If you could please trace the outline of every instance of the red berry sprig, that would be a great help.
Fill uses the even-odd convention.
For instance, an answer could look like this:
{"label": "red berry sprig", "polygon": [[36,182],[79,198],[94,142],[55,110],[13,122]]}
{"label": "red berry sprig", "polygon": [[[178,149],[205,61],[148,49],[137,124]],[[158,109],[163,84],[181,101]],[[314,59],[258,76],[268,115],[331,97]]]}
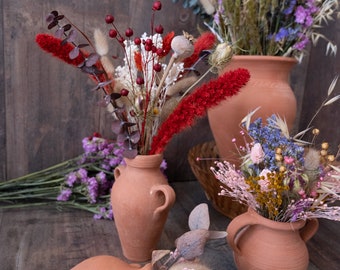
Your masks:
{"label": "red berry sprig", "polygon": [[161,10],[162,6],[162,5],[161,1],[155,1],[153,4],[152,10],[153,9],[154,11],[158,11]]}

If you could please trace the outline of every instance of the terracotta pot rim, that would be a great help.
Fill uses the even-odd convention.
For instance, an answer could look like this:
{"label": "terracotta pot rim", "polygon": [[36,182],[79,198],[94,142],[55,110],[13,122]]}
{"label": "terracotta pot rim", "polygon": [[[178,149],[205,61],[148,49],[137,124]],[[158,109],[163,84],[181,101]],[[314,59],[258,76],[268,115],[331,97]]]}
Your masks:
{"label": "terracotta pot rim", "polygon": [[127,158],[124,158],[126,164],[132,165],[136,167],[139,167],[140,162],[141,163],[141,167],[148,167],[148,166],[152,167],[160,165],[163,160],[163,154],[161,153],[162,154],[143,155],[138,154],[135,158],[131,159]]}
{"label": "terracotta pot rim", "polygon": [[298,61],[296,58],[292,57],[280,56],[262,55],[235,55],[231,58],[237,60],[252,61],[265,60],[278,61],[282,62],[283,61],[295,63],[299,62]]}
{"label": "terracotta pot rim", "polygon": [[300,220],[293,222],[284,222],[271,220],[267,218],[262,216],[256,211],[252,208],[248,207],[248,212],[258,220],[260,221],[259,223],[271,228],[276,228],[282,230],[297,230],[303,227],[306,223],[306,221],[304,220]]}

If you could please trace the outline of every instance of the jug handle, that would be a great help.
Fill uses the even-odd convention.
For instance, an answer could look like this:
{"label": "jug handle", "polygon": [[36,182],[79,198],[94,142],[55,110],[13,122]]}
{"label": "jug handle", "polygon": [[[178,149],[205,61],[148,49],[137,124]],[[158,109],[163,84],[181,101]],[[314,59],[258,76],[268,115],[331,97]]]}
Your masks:
{"label": "jug handle", "polygon": [[157,219],[160,214],[165,210],[172,206],[174,204],[176,195],[175,194],[175,193],[171,186],[167,184],[163,184],[165,185],[156,185],[151,188],[150,195],[155,196],[159,193],[163,194],[165,200],[163,204],[155,209],[153,215],[153,217]]}
{"label": "jug handle", "polygon": [[307,219],[305,226],[300,230],[300,235],[303,241],[306,242],[311,238],[312,238],[317,231],[319,227],[319,223],[317,219]]}
{"label": "jug handle", "polygon": [[258,224],[257,220],[255,216],[251,214],[252,213],[248,211],[234,218],[229,224],[227,228],[227,239],[228,243],[234,252],[238,254],[242,254],[236,242],[236,239],[239,234],[246,226]]}
{"label": "jug handle", "polygon": [[114,170],[114,178],[116,179],[121,175],[121,171],[127,166],[122,165],[118,165]]}

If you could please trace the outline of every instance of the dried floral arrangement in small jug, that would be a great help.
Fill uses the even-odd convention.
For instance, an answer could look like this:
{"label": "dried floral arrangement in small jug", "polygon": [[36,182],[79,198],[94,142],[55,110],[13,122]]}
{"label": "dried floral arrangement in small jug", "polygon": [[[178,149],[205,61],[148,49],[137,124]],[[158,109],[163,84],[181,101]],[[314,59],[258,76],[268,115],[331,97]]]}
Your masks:
{"label": "dried floral arrangement in small jug", "polygon": [[[241,125],[244,142],[235,142],[235,149],[239,152],[242,164],[239,170],[229,162],[217,162],[215,168],[211,168],[217,179],[229,187],[221,190],[220,195],[230,196],[253,209],[264,217],[274,221],[287,222],[317,218],[323,218],[340,221],[340,207],[333,204],[340,200],[340,167],[336,166],[335,160],[339,159],[340,149],[335,155],[329,152],[329,146],[328,142],[322,142],[319,150],[314,143],[320,132],[317,128],[311,128],[312,122],[321,109],[332,104],[340,99],[340,95],[332,96],[339,76],[336,76],[329,87],[327,97],[311,120],[306,129],[291,137],[285,121],[276,115],[269,117],[265,124],[260,117],[251,122],[251,118],[256,110],[251,113],[244,118]],[[311,141],[306,141],[302,138],[309,132],[312,132],[313,137]]]}
{"label": "dried floral arrangement in small jug", "polygon": [[[112,131],[116,135],[117,141],[123,143],[124,151],[123,155],[128,158],[133,158],[137,155],[145,155],[162,153],[165,147],[174,134],[193,124],[196,117],[204,115],[207,109],[216,105],[223,100],[237,93],[240,89],[249,79],[249,73],[244,69],[239,69],[223,75],[200,86],[196,87],[206,74],[201,75],[196,69],[197,63],[208,57],[219,58],[211,65],[216,67],[223,57],[229,59],[231,55],[217,56],[209,53],[209,49],[215,45],[215,39],[212,34],[206,34],[196,38],[185,32],[181,35],[176,35],[173,30],[164,35],[164,27],[160,24],[155,26],[155,16],[162,8],[162,1],[155,1],[152,6],[151,33],[135,37],[133,29],[129,27],[123,32],[118,29],[113,15],[105,16],[105,23],[110,27],[106,36],[100,28],[95,29],[93,35],[94,42],[69,19],[57,11],[52,11],[47,18],[48,29],[56,29],[54,36],[49,34],[38,34],[35,39],[39,46],[45,51],[88,74],[97,83],[93,90],[103,92],[101,104],[107,107],[113,117],[112,124]],[[110,55],[107,36],[112,40],[123,50],[124,55],[123,59],[116,59],[121,65],[115,66]]]}

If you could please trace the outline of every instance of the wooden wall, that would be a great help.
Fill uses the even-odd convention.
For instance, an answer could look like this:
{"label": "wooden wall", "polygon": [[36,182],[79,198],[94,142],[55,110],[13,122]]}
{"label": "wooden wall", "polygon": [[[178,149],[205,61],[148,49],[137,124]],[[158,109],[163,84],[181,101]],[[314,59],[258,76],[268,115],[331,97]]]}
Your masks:
{"label": "wooden wall", "polygon": [[[45,21],[46,14],[55,9],[63,13],[87,33],[91,33],[94,27],[106,29],[104,18],[107,13],[111,13],[115,16],[118,27],[124,29],[129,26],[133,27],[137,35],[145,31],[149,32],[152,0],[145,1],[135,0],[118,1],[110,0],[34,0],[0,0],[0,93],[0,180],[6,180],[39,170],[76,156],[81,153],[81,139],[96,131],[110,137],[110,119],[105,110],[97,105],[99,97],[89,90],[93,87],[92,82],[83,74],[74,68],[64,64],[41,51],[35,43],[35,35],[41,32],[48,32]],[[311,50],[311,56],[295,69],[292,78],[292,84],[298,98],[302,127],[315,109],[325,94],[328,86],[335,74],[339,73],[339,55],[335,58],[324,56],[324,47]],[[207,120],[203,119],[194,128],[175,137],[166,153],[168,159],[170,180],[186,180],[193,177],[186,161],[188,149],[195,144],[212,139]],[[196,33],[196,27],[199,21],[190,10],[182,8],[181,3],[175,4],[170,0],[164,0],[161,14],[156,17],[156,23],[162,23],[166,31],[175,30],[178,35],[184,30]],[[333,106],[323,116],[317,119],[318,126],[323,129],[329,141],[339,144],[339,105]],[[339,43],[339,24],[334,23],[327,31],[328,36]],[[119,54],[118,47],[112,46],[112,54]],[[340,82],[337,87],[337,94],[340,88]]]}

